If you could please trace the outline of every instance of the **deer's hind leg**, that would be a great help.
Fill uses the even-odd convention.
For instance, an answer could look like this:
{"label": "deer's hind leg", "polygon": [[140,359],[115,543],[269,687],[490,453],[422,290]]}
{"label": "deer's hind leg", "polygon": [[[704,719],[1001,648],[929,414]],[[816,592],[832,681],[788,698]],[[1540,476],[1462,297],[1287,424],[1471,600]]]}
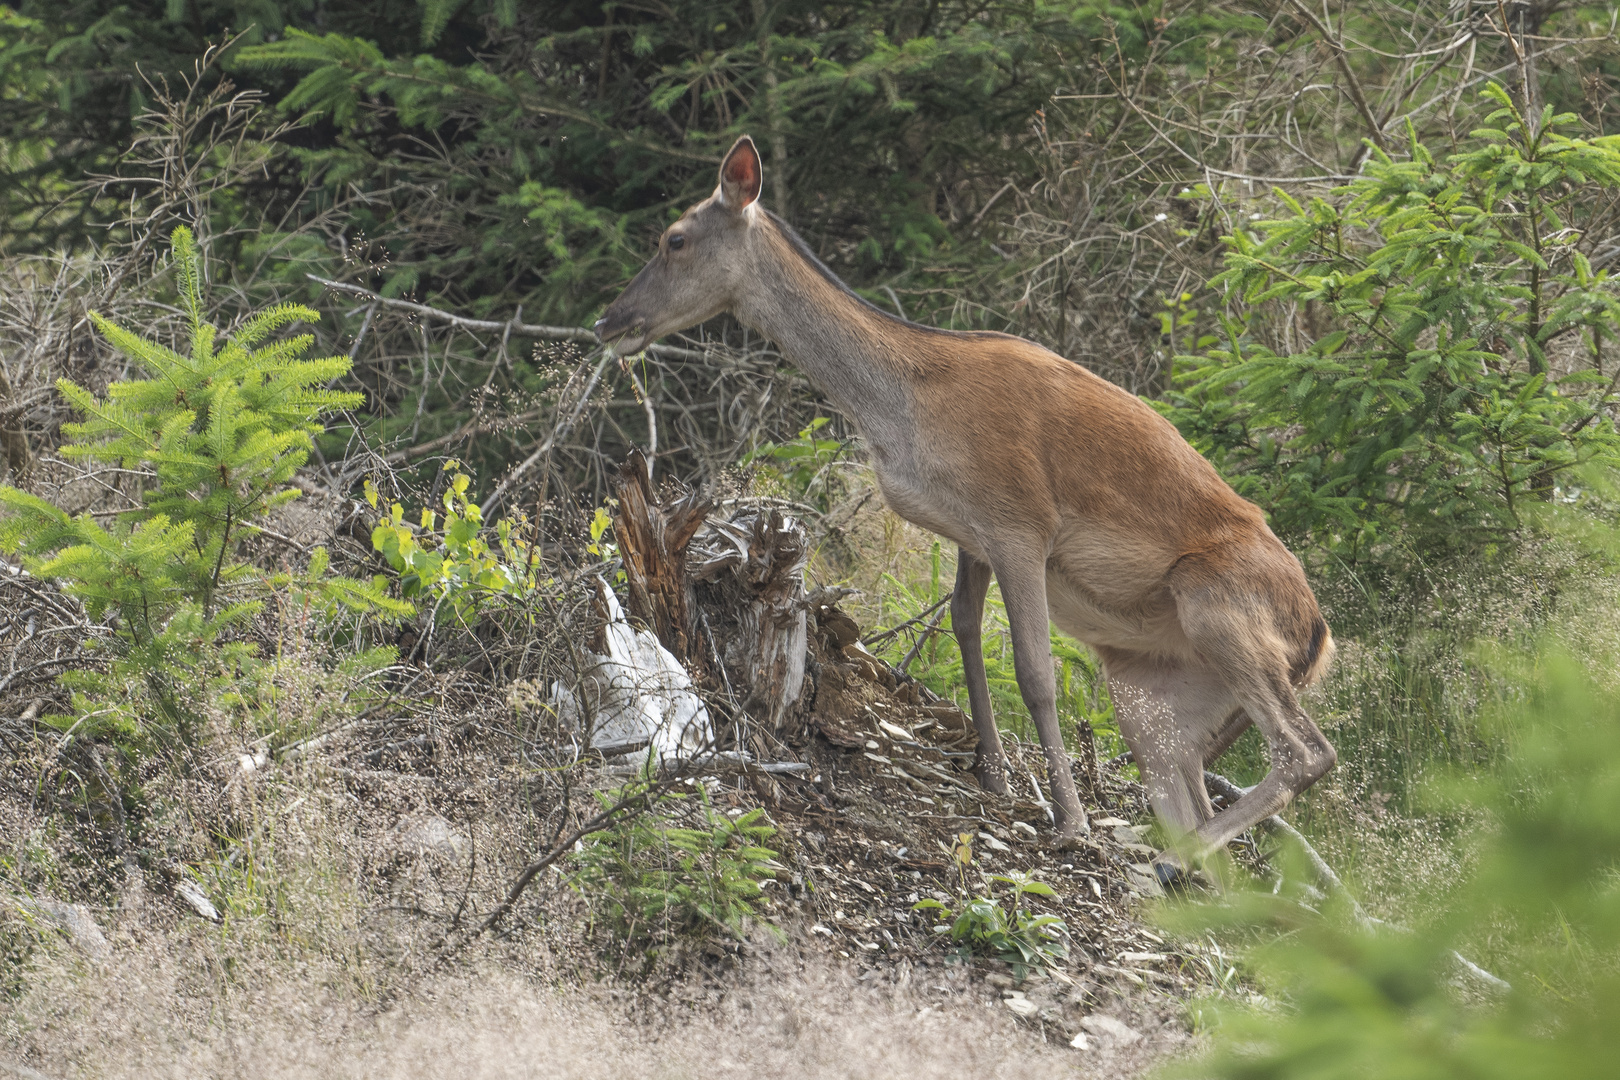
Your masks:
{"label": "deer's hind leg", "polygon": [[1271,768],[1261,782],[1230,807],[1200,823],[1197,832],[1202,854],[1215,850],[1281,809],[1333,767],[1337,753],[1299,704],[1290,676],[1290,656],[1301,651],[1299,643],[1289,643],[1271,612],[1248,595],[1239,603],[1213,589],[1178,596],[1179,619],[1189,639],[1267,740]]}
{"label": "deer's hind leg", "polygon": [[1216,671],[1194,661],[1101,648],[1116,720],[1138,766],[1153,809],[1173,840],[1190,837],[1215,815],[1203,780],[1204,765],[1233,741],[1247,723],[1236,698]]}

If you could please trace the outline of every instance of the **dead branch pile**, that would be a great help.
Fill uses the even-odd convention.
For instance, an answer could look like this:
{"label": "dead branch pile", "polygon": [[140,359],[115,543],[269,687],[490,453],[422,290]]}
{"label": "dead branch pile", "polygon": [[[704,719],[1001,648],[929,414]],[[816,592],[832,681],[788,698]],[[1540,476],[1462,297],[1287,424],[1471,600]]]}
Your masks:
{"label": "dead branch pile", "polygon": [[42,712],[65,704],[65,695],[55,683],[56,676],[71,668],[89,666],[94,660],[86,651],[90,640],[109,631],[89,621],[81,605],[54,586],[9,563],[0,562],[0,671],[0,740],[14,751],[29,737],[28,727]]}

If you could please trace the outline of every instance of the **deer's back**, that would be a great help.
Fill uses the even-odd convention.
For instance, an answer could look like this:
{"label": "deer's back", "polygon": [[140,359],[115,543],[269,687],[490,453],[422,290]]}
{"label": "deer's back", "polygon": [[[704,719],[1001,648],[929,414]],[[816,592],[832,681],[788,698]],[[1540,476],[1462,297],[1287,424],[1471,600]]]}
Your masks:
{"label": "deer's back", "polygon": [[983,556],[1010,535],[1032,538],[1045,547],[1053,618],[1064,630],[1089,643],[1179,652],[1173,576],[1237,590],[1264,594],[1308,623],[1319,616],[1299,563],[1271,532],[1259,509],[1236,494],[1167,420],[1140,399],[1081,367],[1020,338],[987,335],[941,335],[921,344],[927,354],[912,381],[919,425],[915,466],[919,490],[900,493],[928,506],[917,518],[899,504],[896,510]]}

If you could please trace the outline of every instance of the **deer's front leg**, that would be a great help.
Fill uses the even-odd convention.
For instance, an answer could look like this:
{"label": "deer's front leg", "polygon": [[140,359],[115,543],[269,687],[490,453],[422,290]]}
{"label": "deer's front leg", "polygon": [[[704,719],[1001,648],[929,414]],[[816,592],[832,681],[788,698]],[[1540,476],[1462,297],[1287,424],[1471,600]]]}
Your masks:
{"label": "deer's front leg", "polygon": [[975,558],[964,549],[959,549],[956,582],[950,606],[953,630],[960,650],[972,717],[978,739],[974,772],[982,788],[998,795],[1007,795],[1007,764],[995,723],[988,687],[982,648],[982,620],[984,604],[991,576],[990,565]]}
{"label": "deer's front leg", "polygon": [[1089,833],[1089,824],[1077,794],[1056,711],[1056,694],[1051,648],[1044,559],[1013,552],[996,560],[994,567],[1008,615],[1018,684],[1045,751],[1057,829],[1061,843]]}

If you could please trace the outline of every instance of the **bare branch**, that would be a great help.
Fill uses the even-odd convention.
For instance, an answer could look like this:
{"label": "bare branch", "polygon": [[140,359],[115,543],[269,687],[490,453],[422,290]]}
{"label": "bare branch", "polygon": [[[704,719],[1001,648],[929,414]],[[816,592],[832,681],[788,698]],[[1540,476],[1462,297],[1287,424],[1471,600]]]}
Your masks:
{"label": "bare branch", "polygon": [[[597,345],[598,340],[593,330],[577,327],[564,327],[522,323],[516,320],[500,321],[472,319],[412,301],[384,297],[360,286],[327,279],[308,272],[306,277],[328,288],[367,299],[377,304],[422,315],[463,329],[506,333],[535,338],[583,343]],[[644,350],[658,356],[676,359],[701,360],[705,355],[700,351],[653,343]]]}

